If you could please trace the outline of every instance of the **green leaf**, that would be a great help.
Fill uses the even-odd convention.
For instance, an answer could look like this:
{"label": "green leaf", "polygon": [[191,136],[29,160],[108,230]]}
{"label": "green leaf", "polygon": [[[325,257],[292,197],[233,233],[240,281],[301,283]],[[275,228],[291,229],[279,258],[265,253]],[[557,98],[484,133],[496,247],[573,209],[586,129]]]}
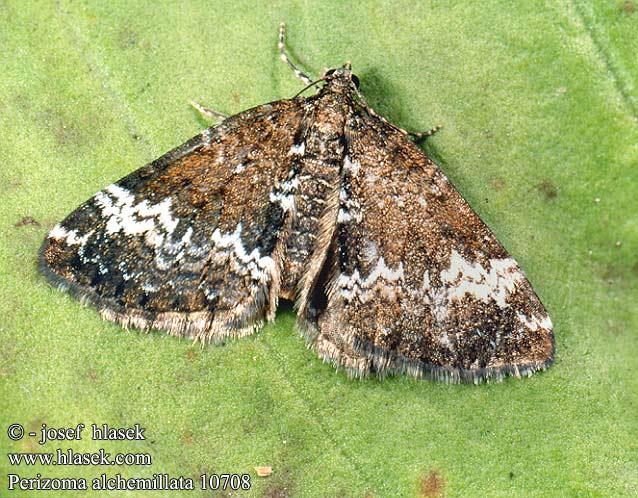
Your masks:
{"label": "green leaf", "polygon": [[[199,486],[199,474],[250,473],[252,489],[231,496],[550,496],[635,496],[638,492],[638,126],[638,3],[634,1],[510,2],[262,2],[12,2],[0,7],[0,315],[0,429],[19,422],[29,431],[86,424],[82,440],[38,443],[39,438],[5,439],[6,452],[98,451],[151,454],[152,466],[19,466],[0,460],[0,495],[33,496],[34,491],[8,491],[9,475],[87,478],[118,474],[127,479],[163,473],[194,478],[199,492],[175,492],[170,496],[211,496]],[[123,330],[46,284],[36,270],[37,251],[47,231],[81,202],[108,184],[181,143],[208,125],[187,105],[191,99],[231,115],[253,105],[294,95],[302,87],[277,57],[277,25],[287,22],[290,52],[313,75],[350,59],[368,103],[399,126],[420,131],[442,123],[444,128],[424,147],[523,267],[556,324],[556,364],[533,378],[478,386],[454,386],[404,378],[352,380],[318,359],[295,330],[292,309],[280,310],[276,322],[251,338],[203,348],[172,337]],[[92,441],[92,423],[123,427],[138,423],[147,429],[144,441]],[[149,491],[110,491],[98,496],[149,496]],[[257,478],[254,466],[273,466],[272,476]],[[83,492],[57,491],[56,496],[88,496]]]}

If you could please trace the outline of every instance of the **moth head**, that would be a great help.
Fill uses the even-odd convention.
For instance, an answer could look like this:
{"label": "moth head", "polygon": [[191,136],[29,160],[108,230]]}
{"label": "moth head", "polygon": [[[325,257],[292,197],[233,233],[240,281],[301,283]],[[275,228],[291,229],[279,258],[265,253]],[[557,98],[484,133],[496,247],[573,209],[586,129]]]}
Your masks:
{"label": "moth head", "polygon": [[357,76],[352,73],[351,68],[351,63],[347,60],[341,68],[332,69],[328,69],[325,73],[322,79],[328,82],[334,82],[339,85],[349,86],[353,85],[357,90],[359,87],[359,80]]}

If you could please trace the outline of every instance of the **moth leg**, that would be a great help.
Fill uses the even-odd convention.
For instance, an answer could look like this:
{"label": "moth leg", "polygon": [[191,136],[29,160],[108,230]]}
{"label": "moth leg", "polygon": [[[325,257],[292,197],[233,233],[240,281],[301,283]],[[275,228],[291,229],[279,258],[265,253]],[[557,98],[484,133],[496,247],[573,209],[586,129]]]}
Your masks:
{"label": "moth leg", "polygon": [[374,109],[367,104],[361,93],[357,89],[356,91],[360,102],[370,116],[377,118],[402,134],[410,137],[417,142],[424,140],[430,136],[434,135],[437,131],[441,129],[442,125],[437,125],[430,129],[424,132],[414,132],[406,130],[390,122],[385,118],[377,113]]}
{"label": "moth leg", "polygon": [[215,119],[215,118],[223,120],[227,119],[228,115],[219,112],[202,106],[194,101],[190,101],[190,105],[206,118],[211,119]]}
{"label": "moth leg", "polygon": [[284,38],[285,40],[285,23],[280,23],[279,32],[278,48],[280,53],[280,57],[282,61],[286,63],[292,70],[297,78],[303,82],[308,85],[312,83],[312,80],[295,66],[291,61],[285,51]]}
{"label": "moth leg", "polygon": [[402,134],[410,137],[414,140],[418,142],[424,140],[430,136],[434,135],[443,126],[438,125],[424,132],[414,132],[406,130],[393,124],[388,121],[382,116],[378,114],[370,107],[366,103],[366,107],[370,115],[376,117],[385,123],[398,131]]}
{"label": "moth leg", "polygon": [[[405,132],[409,135],[417,142],[422,141],[433,135],[443,127],[441,125],[437,125],[432,128],[424,132]],[[403,129],[399,131],[404,131]]]}

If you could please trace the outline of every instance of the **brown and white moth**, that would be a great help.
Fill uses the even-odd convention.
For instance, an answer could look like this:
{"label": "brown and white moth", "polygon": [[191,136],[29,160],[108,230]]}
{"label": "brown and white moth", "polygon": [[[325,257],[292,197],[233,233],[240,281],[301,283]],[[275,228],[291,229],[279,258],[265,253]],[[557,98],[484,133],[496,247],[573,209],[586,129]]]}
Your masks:
{"label": "brown and white moth", "polygon": [[247,335],[274,319],[279,297],[295,300],[299,327],[321,357],[357,376],[403,372],[453,382],[527,375],[547,367],[553,360],[554,343],[551,320],[521,269],[435,164],[408,138],[409,134],[378,116],[363,100],[348,63],[313,82],[291,63],[284,51],[282,24],[279,42],[281,57],[307,85],[323,85],[314,96],[282,100],[255,107],[231,117],[97,193],[51,230],[41,249],[40,270],[54,284],[95,305],[103,317],[127,327],[162,330],[208,342]]}

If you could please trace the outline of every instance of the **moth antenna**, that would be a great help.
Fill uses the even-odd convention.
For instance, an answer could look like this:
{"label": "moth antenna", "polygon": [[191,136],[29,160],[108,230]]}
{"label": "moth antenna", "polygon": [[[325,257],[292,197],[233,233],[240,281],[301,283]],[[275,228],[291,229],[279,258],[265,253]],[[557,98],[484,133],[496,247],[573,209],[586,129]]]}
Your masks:
{"label": "moth antenna", "polygon": [[430,129],[424,132],[414,132],[406,130],[390,122],[385,118],[379,114],[367,103],[359,90],[355,89],[357,97],[358,97],[360,102],[369,114],[374,117],[379,119],[383,122],[395,129],[404,135],[410,137],[417,142],[421,142],[438,132],[442,127],[441,125],[437,125]]}
{"label": "moth antenna", "polygon": [[308,84],[296,94],[295,95],[293,98],[297,97],[311,87],[323,81],[325,81],[325,77],[323,77],[319,79],[314,81],[310,81],[310,83]]}
{"label": "moth antenna", "polygon": [[285,23],[281,22],[279,29],[279,35],[278,48],[280,53],[280,57],[282,61],[286,63],[294,73],[296,77],[310,87],[313,83],[314,84],[311,78],[310,78],[297,68],[291,61],[287,54],[286,54],[284,41],[285,39]]}

